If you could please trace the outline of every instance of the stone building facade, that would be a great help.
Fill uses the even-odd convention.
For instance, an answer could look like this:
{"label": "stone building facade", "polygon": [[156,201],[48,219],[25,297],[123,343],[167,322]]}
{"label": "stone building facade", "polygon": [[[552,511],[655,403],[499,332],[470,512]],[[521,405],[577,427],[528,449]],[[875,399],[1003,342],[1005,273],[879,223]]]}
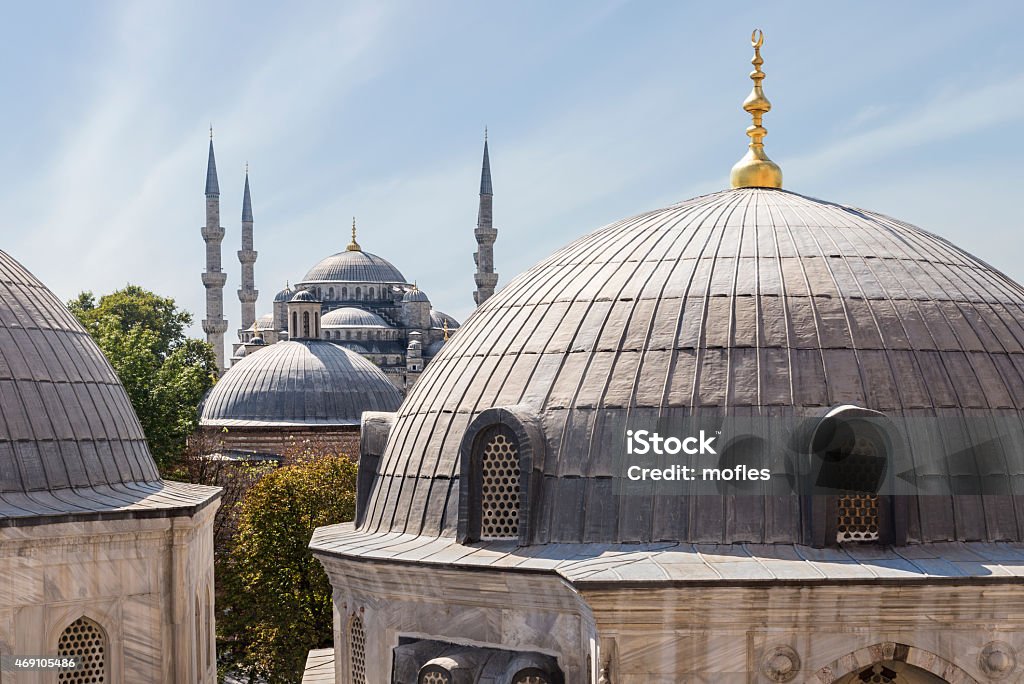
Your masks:
{"label": "stone building facade", "polygon": [[[215,682],[212,522],[220,494],[218,489],[161,480],[139,423],[114,371],[83,328],[51,292],[7,254],[0,252],[0,415],[0,595],[0,655],[5,657],[4,683],[155,682]],[[7,668],[7,657],[77,657],[80,665],[72,671]]]}

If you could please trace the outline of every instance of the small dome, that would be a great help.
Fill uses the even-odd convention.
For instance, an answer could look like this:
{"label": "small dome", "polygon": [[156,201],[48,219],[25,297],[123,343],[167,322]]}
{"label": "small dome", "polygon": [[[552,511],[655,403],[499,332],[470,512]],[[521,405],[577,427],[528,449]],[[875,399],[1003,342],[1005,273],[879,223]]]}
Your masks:
{"label": "small dome", "polygon": [[201,409],[201,425],[207,426],[358,425],[363,411],[394,411],[401,402],[401,394],[375,365],[358,355],[328,341],[312,340],[294,340],[270,345],[264,350],[246,357],[231,367],[209,393]]}
{"label": "small dome", "polygon": [[430,314],[431,328],[442,329],[446,321],[450,331],[460,327],[460,323],[450,315],[435,309],[432,309]]}
{"label": "small dome", "polygon": [[247,348],[243,345],[240,346],[235,354],[235,358],[244,358],[247,354]]}
{"label": "small dome", "polygon": [[302,283],[333,282],[382,283],[406,283],[405,278],[398,269],[385,259],[364,251],[355,250],[341,252],[330,256],[317,263],[305,276]]}
{"label": "small dome", "polygon": [[285,302],[290,301],[296,290],[293,288],[288,287],[280,291],[275,295],[274,300],[276,302]]}
{"label": "small dome", "polygon": [[446,344],[444,340],[436,340],[428,345],[424,351],[424,354],[427,356],[432,357],[439,353],[444,346]]}
{"label": "small dome", "polygon": [[321,320],[321,327],[326,328],[349,327],[360,327],[387,328],[391,327],[382,317],[375,313],[356,307],[343,307],[324,314]]}
{"label": "small dome", "polygon": [[312,291],[308,290],[301,290],[294,295],[290,300],[292,302],[300,302],[317,303],[320,301]]}
{"label": "small dome", "polygon": [[0,436],[0,520],[19,525],[18,519],[63,516],[61,520],[98,513],[108,516],[131,517],[144,507],[152,514],[160,510],[197,505],[217,496],[213,489],[162,481],[146,444],[146,438],[122,384],[95,342],[54,294],[10,256],[0,250]]}
{"label": "small dome", "polygon": [[425,293],[418,289],[413,289],[405,292],[402,300],[403,303],[410,302],[422,302],[429,303],[429,299]]}
{"label": "small dome", "polygon": [[257,331],[274,330],[274,323],[273,314],[266,314],[256,319],[253,325],[253,329]]}
{"label": "small dome", "polygon": [[250,340],[250,344],[257,345],[266,345],[266,342],[262,336],[257,335]]}

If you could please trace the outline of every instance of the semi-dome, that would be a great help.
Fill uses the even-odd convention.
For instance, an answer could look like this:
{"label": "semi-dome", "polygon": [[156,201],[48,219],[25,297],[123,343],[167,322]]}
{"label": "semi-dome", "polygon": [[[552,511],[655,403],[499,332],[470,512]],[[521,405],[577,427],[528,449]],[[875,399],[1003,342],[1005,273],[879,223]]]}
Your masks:
{"label": "semi-dome", "polygon": [[[893,416],[964,416],[985,412],[1024,417],[1024,289],[1010,278],[937,236],[883,215],[775,189],[741,188],[704,196],[608,225],[564,247],[520,276],[481,306],[424,371],[395,418],[360,529],[454,536],[459,525],[461,448],[474,420],[490,408],[500,422],[513,413],[531,426],[535,474],[529,491],[533,541],[800,541],[804,520],[799,497],[724,497],[696,504],[683,496],[622,497],[612,492],[612,479],[621,477],[609,445],[621,444],[625,420],[674,418],[711,413],[724,415],[819,416],[833,407],[855,405]],[[908,539],[1021,539],[1001,497],[937,497],[910,506]]]}
{"label": "semi-dome", "polygon": [[370,311],[355,307],[343,307],[324,314],[321,320],[321,326],[325,328],[345,327],[376,328],[389,328],[389,324],[379,315]]}
{"label": "semi-dome", "polygon": [[362,357],[330,342],[314,340],[293,340],[270,345],[258,353],[247,356],[232,366],[210,392],[201,409],[201,425],[213,427],[249,426],[358,425],[363,411],[394,411],[401,402],[401,394],[377,367]]}
{"label": "semi-dome", "polygon": [[385,259],[371,253],[358,250],[347,250],[330,256],[322,260],[310,269],[303,279],[302,283],[335,282],[380,283],[406,283],[405,278],[397,268]]}
{"label": "semi-dome", "polygon": [[450,330],[453,330],[460,327],[460,323],[453,317],[445,313],[435,309],[432,309],[430,315],[431,327],[440,329],[445,327],[445,322]]}
{"label": "semi-dome", "polygon": [[174,508],[194,507],[215,498],[217,489],[162,481],[149,451],[142,428],[118,377],[94,341],[56,296],[8,254],[0,252],[0,417],[0,525],[14,525],[55,516],[65,520],[100,513],[108,517],[138,517],[161,515]]}

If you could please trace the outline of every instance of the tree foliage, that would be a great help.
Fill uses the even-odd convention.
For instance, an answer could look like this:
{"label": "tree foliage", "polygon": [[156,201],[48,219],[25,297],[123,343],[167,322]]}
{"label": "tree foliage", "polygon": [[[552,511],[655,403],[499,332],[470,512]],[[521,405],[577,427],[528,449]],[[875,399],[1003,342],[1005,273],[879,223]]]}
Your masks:
{"label": "tree foliage", "polygon": [[227,602],[231,609],[218,614],[219,650],[231,669],[239,669],[273,684],[299,682],[308,650],[329,646],[332,641],[332,590],[325,572],[307,547],[314,528],[353,519],[355,510],[356,466],[347,456],[320,454],[265,474],[242,499],[237,516],[237,530],[226,565],[218,600]]}
{"label": "tree foliage", "polygon": [[191,314],[178,308],[172,298],[162,297],[135,285],[128,285],[122,289],[96,299],[92,292],[82,292],[67,305],[97,343],[111,364],[125,388],[144,430],[151,451],[162,471],[168,469],[184,452],[187,438],[195,431],[198,423],[198,405],[216,378],[216,361],[212,346],[200,340],[186,338],[184,330],[192,321]]}

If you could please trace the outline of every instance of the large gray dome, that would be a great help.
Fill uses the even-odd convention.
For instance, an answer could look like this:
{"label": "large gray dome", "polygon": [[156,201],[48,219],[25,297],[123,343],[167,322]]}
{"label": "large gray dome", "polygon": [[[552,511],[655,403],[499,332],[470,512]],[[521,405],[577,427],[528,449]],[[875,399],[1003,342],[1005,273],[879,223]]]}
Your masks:
{"label": "large gray dome", "polygon": [[324,282],[391,283],[401,284],[406,282],[401,272],[388,261],[376,255],[359,250],[348,250],[330,256],[320,261],[305,276],[301,284]]}
{"label": "large gray dome", "polygon": [[[535,541],[598,542],[661,540],[694,541],[798,541],[803,520],[798,497],[760,497],[757,511],[741,511],[730,497],[696,503],[650,497],[638,503],[613,495],[611,479],[618,476],[607,445],[621,443],[623,418],[687,416],[712,411],[725,415],[817,416],[830,407],[852,404],[899,416],[1000,412],[1019,421],[1024,403],[1024,288],[938,236],[888,217],[779,190],[737,189],[701,197],[610,224],[568,245],[524,273],[480,307],[424,371],[395,418],[360,529],[454,536],[459,514],[460,444],[472,421],[488,408],[508,407],[537,417],[543,454],[530,495]],[[910,539],[1021,539],[1009,497],[934,497],[910,510]]]}
{"label": "large gray dome", "polygon": [[213,427],[248,426],[358,425],[363,411],[394,411],[402,401],[399,391],[375,365],[358,355],[330,342],[314,340],[296,340],[277,343],[250,354],[232,366],[206,397],[201,410],[201,425]]}
{"label": "large gray dome", "polygon": [[372,327],[389,328],[389,324],[379,315],[370,311],[356,307],[343,307],[324,314],[321,320],[321,326],[325,328],[342,327]]}
{"label": "large gray dome", "polygon": [[216,489],[162,482],[129,399],[116,374],[93,340],[55,295],[10,256],[0,250],[0,468],[0,524],[22,524],[26,518],[41,519],[56,515],[64,519],[101,512],[109,516],[139,516],[153,514],[178,506],[195,506],[216,496]]}

